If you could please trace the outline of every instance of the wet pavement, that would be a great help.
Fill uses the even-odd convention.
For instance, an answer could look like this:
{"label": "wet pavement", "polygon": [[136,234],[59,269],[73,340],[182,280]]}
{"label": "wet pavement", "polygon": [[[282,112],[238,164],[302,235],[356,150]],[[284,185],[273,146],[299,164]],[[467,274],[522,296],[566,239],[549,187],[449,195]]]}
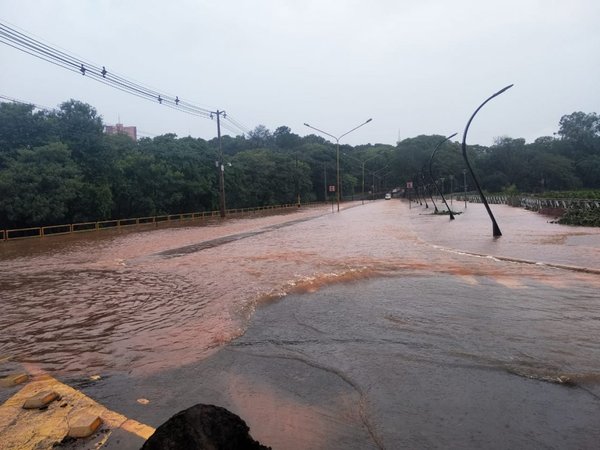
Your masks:
{"label": "wet pavement", "polygon": [[[49,249],[5,249],[1,263],[12,275],[3,281],[1,300],[9,315],[3,318],[0,346],[0,353],[16,354],[18,363],[35,364],[114,411],[156,427],[173,414],[196,403],[211,403],[226,407],[246,420],[254,438],[274,448],[515,448],[595,448],[600,439],[600,299],[600,230],[556,225],[543,216],[516,208],[492,205],[504,236],[494,240],[483,205],[472,204],[452,222],[419,206],[393,199],[360,205],[333,214],[326,210],[251,220],[237,220],[217,226],[138,232],[46,244]],[[138,443],[124,444],[122,448],[138,448]],[[44,313],[54,318],[44,326]]]}

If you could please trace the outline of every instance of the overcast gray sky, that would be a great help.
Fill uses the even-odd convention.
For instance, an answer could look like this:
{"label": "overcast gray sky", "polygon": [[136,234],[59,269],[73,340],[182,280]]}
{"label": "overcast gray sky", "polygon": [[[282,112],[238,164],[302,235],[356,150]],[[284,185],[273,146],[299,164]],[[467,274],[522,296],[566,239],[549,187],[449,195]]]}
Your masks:
{"label": "overcast gray sky", "polygon": [[[600,2],[596,0],[457,0],[296,0],[213,0],[54,0],[50,1],[0,0],[0,21],[126,77],[210,109],[223,109],[251,129],[262,123],[272,131],[284,124],[300,135],[311,134],[304,122],[339,136],[372,116],[373,121],[341,140],[351,144],[381,143],[394,144],[397,140],[424,134],[461,133],[472,112],[485,98],[512,82],[515,86],[486,106],[471,126],[468,143],[490,145],[497,136],[524,137],[528,142],[557,131],[560,117],[575,111],[600,112]],[[0,94],[51,107],[71,98],[92,104],[109,125],[118,121],[155,135],[170,132],[209,139],[216,135],[216,123],[140,99],[30,56],[0,43]]]}

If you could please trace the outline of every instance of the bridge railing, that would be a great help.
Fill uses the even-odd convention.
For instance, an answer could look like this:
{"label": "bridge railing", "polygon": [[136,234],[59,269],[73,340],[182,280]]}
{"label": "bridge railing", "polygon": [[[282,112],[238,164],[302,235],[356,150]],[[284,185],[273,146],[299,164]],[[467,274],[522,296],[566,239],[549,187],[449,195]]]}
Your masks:
{"label": "bridge railing", "polygon": [[[38,238],[76,233],[145,226],[157,226],[160,224],[180,223],[188,221],[208,220],[220,217],[220,212],[218,211],[209,211],[131,218],[57,225],[0,230],[0,241],[4,241],[21,239]],[[258,207],[230,209],[226,211],[226,216],[235,217],[258,214],[262,212],[271,212],[293,208],[297,208],[297,204],[284,204],[282,205],[271,205]]]}
{"label": "bridge railing", "polygon": [[[547,208],[558,208],[565,209],[576,208],[595,209],[600,208],[600,200],[596,199],[564,199],[546,198],[523,196],[489,195],[485,197],[490,204],[505,204],[520,207],[531,210],[536,211]],[[477,195],[467,195],[467,201],[474,203],[481,203],[481,198]],[[457,197],[464,201],[464,194]]]}

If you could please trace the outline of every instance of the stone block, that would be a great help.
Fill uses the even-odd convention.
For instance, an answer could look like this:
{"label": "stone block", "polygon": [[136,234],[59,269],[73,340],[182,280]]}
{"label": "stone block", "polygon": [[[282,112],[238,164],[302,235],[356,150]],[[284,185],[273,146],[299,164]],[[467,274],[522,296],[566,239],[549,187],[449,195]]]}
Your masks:
{"label": "stone block", "polygon": [[29,378],[29,376],[25,373],[21,373],[19,374],[11,375],[6,377],[0,378],[0,386],[5,387],[10,387],[26,382]]}
{"label": "stone block", "polygon": [[93,434],[98,428],[101,425],[102,421],[100,417],[96,415],[82,414],[72,419],[69,424],[69,429],[68,436],[75,438],[84,438],[89,436]]}
{"label": "stone block", "polygon": [[55,391],[42,391],[30,397],[24,402],[23,407],[25,409],[39,409],[44,407],[60,397]]}

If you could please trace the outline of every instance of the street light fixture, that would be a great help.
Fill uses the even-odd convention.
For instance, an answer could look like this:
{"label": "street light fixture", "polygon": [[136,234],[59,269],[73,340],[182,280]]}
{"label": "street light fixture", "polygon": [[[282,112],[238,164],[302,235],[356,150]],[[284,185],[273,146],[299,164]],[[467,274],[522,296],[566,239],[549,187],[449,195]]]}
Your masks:
{"label": "street light fixture", "polygon": [[362,203],[364,206],[365,186],[365,165],[367,161],[371,160],[380,156],[381,155],[375,155],[371,157],[364,160],[360,160],[357,158],[353,156],[346,153],[344,153],[344,155],[360,163],[362,168]]}
{"label": "street light fixture", "polygon": [[503,93],[512,87],[514,84],[510,84],[486,99],[475,111],[471,116],[467,124],[463,133],[462,146],[462,150],[463,158],[472,177],[473,182],[479,193],[485,207],[492,222],[493,228],[493,236],[496,237],[502,236],[502,234],[486,199],[468,159],[467,150],[466,139],[469,127],[475,116],[481,109],[484,105],[497,96]]}
{"label": "street light fixture", "polygon": [[[436,189],[440,195],[446,207],[449,212],[450,220],[455,220],[453,213],[451,209],[444,198],[443,193],[439,188],[433,176],[432,165],[433,159],[437,151],[441,145],[456,135],[458,133],[454,133],[438,143],[434,149],[430,158],[429,163],[429,169],[430,177]],[[438,211],[437,207],[435,207],[436,214]],[[442,189],[443,191],[443,186]]]}
{"label": "street light fixture", "polygon": [[464,191],[464,196],[465,210],[467,207],[467,190],[466,177],[467,169],[463,169],[463,173]]}
{"label": "street light fixture", "polygon": [[345,136],[368,123],[372,121],[372,118],[369,119],[345,133],[337,137],[329,133],[319,129],[312,126],[307,123],[304,123],[305,126],[335,139],[336,143],[336,185],[337,211],[340,212],[340,176],[339,153],[339,142],[341,138]]}
{"label": "street light fixture", "polygon": [[386,164],[385,166],[375,171],[372,171],[372,200],[374,200],[375,190],[375,177],[379,178],[381,181],[381,176],[377,175],[376,174],[380,172],[389,167],[389,164]]}

